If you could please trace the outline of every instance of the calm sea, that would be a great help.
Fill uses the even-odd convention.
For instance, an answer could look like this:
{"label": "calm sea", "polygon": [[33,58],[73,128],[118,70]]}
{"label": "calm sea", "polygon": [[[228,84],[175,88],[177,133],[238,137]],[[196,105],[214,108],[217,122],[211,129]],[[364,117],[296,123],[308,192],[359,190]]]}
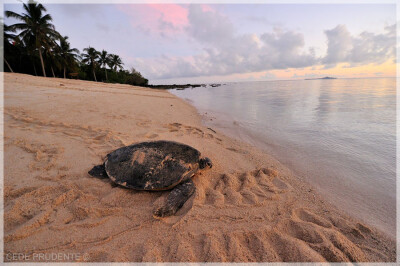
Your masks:
{"label": "calm sea", "polygon": [[255,145],[265,150],[316,187],[325,198],[350,214],[380,229],[393,237],[395,236],[396,214],[396,78],[391,78],[361,79],[309,80],[228,83],[219,87],[204,87],[182,90],[171,90],[172,93],[190,102],[204,115],[206,124],[227,134]]}

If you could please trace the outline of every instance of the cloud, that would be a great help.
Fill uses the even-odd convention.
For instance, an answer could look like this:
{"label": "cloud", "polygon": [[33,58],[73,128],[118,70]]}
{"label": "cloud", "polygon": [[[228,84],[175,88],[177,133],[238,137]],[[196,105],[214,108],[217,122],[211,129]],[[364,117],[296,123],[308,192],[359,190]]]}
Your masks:
{"label": "cloud", "polygon": [[186,29],[190,36],[199,41],[205,43],[215,45],[223,44],[232,39],[234,34],[234,29],[233,25],[230,20],[226,17],[216,12],[202,8],[201,6],[195,5],[189,5],[188,20],[189,24]]}
{"label": "cloud", "polygon": [[304,47],[304,37],[302,34],[291,31],[283,32],[279,30],[276,30],[272,33],[265,33],[260,37],[264,43],[263,50],[268,52],[265,55],[265,61],[269,62],[271,69],[297,68],[310,66],[316,63],[315,53],[313,48],[306,52],[302,51]]}
{"label": "cloud", "polygon": [[161,16],[163,20],[164,21],[171,24],[172,25],[178,27],[182,25],[187,25],[188,21],[187,16],[187,9],[180,5],[176,4],[150,4],[146,6],[150,9],[154,11],[154,13],[158,13],[158,16]]}
{"label": "cloud", "polygon": [[328,41],[328,45],[327,54],[322,61],[323,63],[328,65],[335,64],[339,62],[344,62],[346,59],[348,54],[351,50],[352,46],[352,38],[345,25],[339,25],[333,29],[325,31]]}
{"label": "cloud", "polygon": [[[165,56],[151,59],[137,60],[133,63],[150,79],[161,79],[208,76],[220,76],[241,73],[248,73],[291,68],[296,69],[309,67],[330,68],[339,63],[347,63],[349,67],[372,63],[382,63],[395,56],[395,25],[386,27],[384,33],[379,34],[364,32],[357,36],[351,35],[345,25],[339,25],[332,29],[324,31],[329,45],[325,57],[316,57],[314,48],[306,49],[304,37],[302,33],[275,27],[272,31],[261,34],[239,34],[228,17],[212,9],[203,7],[199,5],[188,5],[187,10],[187,24],[182,28],[188,38],[201,47],[195,55],[183,57]],[[172,23],[164,22],[163,27],[175,27]]]}
{"label": "cloud", "polygon": [[183,31],[183,28],[187,26],[188,22],[188,10],[183,5],[175,4],[137,4],[133,5],[121,4],[116,7],[129,16],[131,25],[136,29],[141,31],[146,34],[155,33],[163,37],[165,37],[176,34]]}
{"label": "cloud", "polygon": [[277,28],[271,33],[265,33],[260,36],[253,34],[236,34],[235,28],[229,18],[215,11],[204,8],[198,5],[190,5],[188,8],[188,25],[185,29],[189,37],[203,46],[203,50],[198,54],[187,58],[171,57],[165,56],[156,60],[161,67],[152,70],[144,65],[139,67],[143,69],[143,73],[153,79],[163,79],[176,77],[181,77],[217,75],[225,75],[237,73],[244,73],[276,69],[282,69],[290,67],[304,67],[312,65],[316,62],[315,56],[313,51],[303,51],[304,47],[304,38],[302,34]]}
{"label": "cloud", "polygon": [[339,63],[348,63],[350,67],[371,63],[380,64],[386,62],[386,61],[395,57],[396,39],[396,24],[385,27],[385,33],[377,34],[365,31],[357,36],[352,36],[345,25],[339,25],[333,29],[325,31],[328,42],[328,47],[326,56],[322,59],[322,63],[326,65],[325,68],[333,67]]}

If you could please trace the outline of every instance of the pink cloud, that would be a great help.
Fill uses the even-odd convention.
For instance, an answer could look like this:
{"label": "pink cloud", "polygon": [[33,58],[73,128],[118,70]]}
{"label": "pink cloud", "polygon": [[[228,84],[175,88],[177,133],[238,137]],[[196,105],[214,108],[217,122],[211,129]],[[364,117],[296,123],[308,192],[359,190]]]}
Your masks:
{"label": "pink cloud", "polygon": [[210,5],[202,4],[201,7],[203,12],[215,12],[215,11]]}
{"label": "pink cloud", "polygon": [[144,29],[151,31],[165,34],[166,33],[175,33],[183,29],[188,23],[188,12],[187,8],[182,5],[174,4],[135,4],[129,5],[123,4],[125,5],[118,5],[117,8],[123,12],[129,15],[131,23],[135,28]]}
{"label": "pink cloud", "polygon": [[187,25],[188,21],[188,10],[185,8],[179,5],[175,4],[149,4],[148,8],[153,10],[156,12],[158,12],[159,16],[162,16],[163,20],[167,22],[171,23],[175,26],[178,26]]}

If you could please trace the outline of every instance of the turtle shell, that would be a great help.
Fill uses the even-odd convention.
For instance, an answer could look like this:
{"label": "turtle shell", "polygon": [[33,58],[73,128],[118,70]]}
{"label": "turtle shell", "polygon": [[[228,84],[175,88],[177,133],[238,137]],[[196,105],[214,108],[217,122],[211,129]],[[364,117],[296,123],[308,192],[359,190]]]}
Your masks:
{"label": "turtle shell", "polygon": [[108,154],[105,163],[105,169],[111,180],[120,185],[126,187],[141,190],[164,190],[172,188],[181,182],[184,178],[192,176],[198,169],[198,164],[200,157],[199,151],[187,145],[170,141],[155,141],[153,142],[144,142],[120,148]]}

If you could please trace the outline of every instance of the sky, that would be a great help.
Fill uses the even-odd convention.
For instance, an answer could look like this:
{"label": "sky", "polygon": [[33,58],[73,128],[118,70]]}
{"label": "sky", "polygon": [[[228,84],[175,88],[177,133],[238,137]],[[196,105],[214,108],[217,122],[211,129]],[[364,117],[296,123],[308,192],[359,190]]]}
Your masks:
{"label": "sky", "polygon": [[[127,70],[133,67],[147,78],[150,84],[200,83],[294,79],[330,76],[342,78],[383,77],[396,77],[396,6],[392,4],[44,4],[48,11],[52,16],[55,27],[63,36],[67,35],[72,46],[77,48],[81,51],[88,46],[120,55]],[[22,4],[5,4],[4,9],[22,13]],[[6,18],[4,23],[9,24],[17,23],[12,19]]]}

